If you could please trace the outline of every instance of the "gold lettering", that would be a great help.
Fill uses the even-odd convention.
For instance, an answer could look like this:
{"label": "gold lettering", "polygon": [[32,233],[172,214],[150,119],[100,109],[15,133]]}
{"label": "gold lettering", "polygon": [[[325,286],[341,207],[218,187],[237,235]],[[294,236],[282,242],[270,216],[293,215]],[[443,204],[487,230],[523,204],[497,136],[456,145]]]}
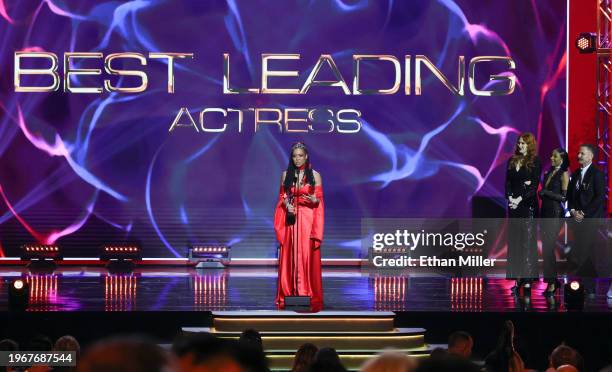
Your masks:
{"label": "gold lettering", "polygon": [[410,95],[411,93],[411,73],[410,69],[411,65],[411,55],[405,55],[405,95]]}
{"label": "gold lettering", "polygon": [[235,109],[229,108],[228,107],[227,112],[237,112],[238,114],[238,132],[241,133],[242,131],[243,121],[244,115],[244,111],[253,111],[253,109],[251,108],[245,110],[239,109]]}
{"label": "gold lettering", "polygon": [[495,96],[510,95],[514,92],[516,81],[516,76],[513,74],[509,76],[497,75],[491,75],[489,81],[508,81],[508,89],[502,90],[480,90],[475,87],[475,72],[476,64],[483,62],[503,61],[507,62],[509,69],[513,71],[516,67],[515,61],[511,57],[499,56],[479,56],[471,59],[469,66],[468,74],[469,86],[472,93],[477,96]]}
{"label": "gold lettering", "polygon": [[256,94],[259,93],[259,89],[255,88],[230,88],[230,61],[228,53],[223,53],[224,58],[223,89],[223,94],[239,94],[252,93]]}
{"label": "gold lettering", "polygon": [[[192,127],[194,128],[196,132],[200,132],[197,126],[190,113],[186,107],[181,107],[181,108],[178,113],[170,127],[169,132],[171,132],[177,127]],[[189,119],[190,123],[191,124],[182,124],[178,122],[183,114],[186,114]]]}
{"label": "gold lettering", "polygon": [[[50,92],[57,91],[60,86],[60,80],[57,72],[58,66],[58,58],[56,54],[49,52],[15,52],[14,57],[14,82],[15,92]],[[53,82],[50,86],[31,87],[23,86],[21,82],[21,75],[51,75]],[[45,58],[51,60],[51,67],[44,69],[29,69],[21,68],[21,58]]]}
{"label": "gold lettering", "polygon": [[101,59],[104,55],[99,52],[66,52],[64,55],[64,92],[79,93],[102,93],[103,89],[100,87],[75,87],[71,86],[71,78],[74,76],[84,76],[101,75],[101,69],[73,69],[70,62],[73,58],[96,59]]}
{"label": "gold lettering", "polygon": [[[308,109],[292,109],[288,108],[284,110],[285,131],[291,133],[308,132],[308,129],[291,129],[289,128],[290,122],[296,122],[307,123]],[[300,113],[306,113],[306,117],[302,118],[291,118],[289,117],[291,112]]]}
{"label": "gold lettering", "polygon": [[200,125],[201,129],[205,132],[223,132],[227,129],[227,125],[228,124],[224,123],[222,128],[205,128],[204,123],[204,114],[207,112],[217,112],[222,113],[223,117],[227,117],[227,113],[224,109],[218,108],[206,108],[200,112]]}
{"label": "gold lettering", "polygon": [[[330,133],[334,131],[335,125],[332,119],[334,115],[333,111],[329,109],[325,109],[324,111],[328,113],[330,117],[331,118],[326,121],[328,122],[330,126],[328,131],[326,132]],[[315,119],[314,115],[316,111],[319,111],[317,109],[313,109],[309,111],[308,117],[310,122],[308,127],[310,131],[315,131],[315,130],[312,124],[313,123],[315,122]]]}
{"label": "gold lettering", "polygon": [[423,63],[444,85],[447,88],[456,95],[463,96],[464,94],[465,70],[465,56],[459,56],[458,61],[458,88],[454,87],[441,71],[424,55],[417,55],[415,58],[415,95],[421,95],[422,91],[421,82],[421,63]]}
{"label": "gold lettering", "polygon": [[[399,89],[401,81],[401,67],[399,61],[396,57],[389,55],[353,55],[353,95],[372,95],[374,94],[387,95],[396,93]],[[394,67],[394,78],[395,76],[394,84],[390,89],[360,89],[360,63],[362,60],[369,61],[387,61],[392,63]]]}
{"label": "gold lettering", "polygon": [[[255,132],[257,132],[260,123],[263,124],[274,124],[278,125],[280,134],[281,132],[283,127],[281,123],[283,116],[282,112],[278,109],[274,109],[256,108],[255,111]],[[260,119],[260,112],[272,112],[277,115],[277,119],[273,120],[267,119]]]}
{"label": "gold lettering", "polygon": [[138,60],[142,66],[147,66],[147,59],[141,53],[134,53],[126,52],[124,53],[117,53],[109,54],[105,59],[105,72],[110,75],[127,76],[135,76],[140,77],[141,83],[139,86],[133,87],[116,87],[111,84],[110,80],[104,80],[104,86],[107,91],[112,92],[139,93],[145,91],[148,85],[148,79],[147,75],[144,71],[132,70],[119,70],[112,68],[111,64],[115,59],[124,58],[130,58]]}
{"label": "gold lettering", "polygon": [[[362,127],[362,123],[359,119],[361,116],[361,111],[354,109],[342,109],[337,112],[336,117],[339,123],[337,126],[337,131],[340,133],[358,133]],[[345,124],[351,123],[355,124],[355,129],[342,129],[340,123]],[[342,118],[343,114],[353,114],[357,117],[353,119],[346,119]]]}
{"label": "gold lettering", "polygon": [[[311,86],[321,86],[340,87],[343,91],[345,95],[351,95],[350,91],[346,83],[331,56],[331,55],[326,54],[321,55],[307,79],[300,91],[300,94],[306,94]],[[336,79],[336,80],[327,81],[327,80],[318,81],[314,79],[325,62],[330,68]]]}
{"label": "gold lettering", "polygon": [[268,61],[273,59],[282,60],[300,60],[300,54],[262,54],[262,63],[261,86],[261,94],[298,94],[300,93],[299,89],[287,88],[268,88],[268,77],[276,76],[281,77],[294,77],[299,76],[299,71],[272,71],[268,70]]}
{"label": "gold lettering", "polygon": [[149,53],[149,58],[163,58],[167,59],[168,63],[167,92],[170,93],[175,93],[174,70],[174,61],[176,58],[181,59],[189,58],[193,58],[194,54],[192,53],[177,53],[165,52],[153,53]]}

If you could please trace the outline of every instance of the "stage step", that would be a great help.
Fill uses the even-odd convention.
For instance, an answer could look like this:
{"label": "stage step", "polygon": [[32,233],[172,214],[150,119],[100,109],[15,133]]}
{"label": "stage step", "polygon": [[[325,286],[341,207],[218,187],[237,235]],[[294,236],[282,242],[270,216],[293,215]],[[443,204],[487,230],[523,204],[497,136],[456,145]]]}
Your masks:
{"label": "stage step", "polygon": [[321,347],[332,347],[336,349],[345,367],[352,370],[357,369],[366,361],[387,348],[395,349],[418,358],[427,357],[432,349],[424,342],[425,328],[394,328],[394,312],[339,312],[323,311],[316,313],[298,313],[290,311],[242,311],[226,312],[213,312],[213,327],[182,327],[183,333],[192,333],[207,332],[222,338],[238,339],[243,330],[253,328],[260,332],[264,348],[269,359],[271,370],[290,370],[296,350],[303,344],[309,342]]}
{"label": "stage step", "polygon": [[[305,343],[312,343],[320,347],[332,347],[336,349],[373,349],[396,348],[400,349],[420,347],[424,345],[424,334],[425,330],[421,328],[398,328],[391,331],[371,332],[363,331],[359,332],[347,331],[338,331],[328,332],[322,331],[298,332],[294,331],[288,332],[269,331],[265,332],[261,332],[263,345],[266,350],[271,349],[296,349]],[[209,332],[223,338],[231,338],[238,339],[241,332],[218,332],[215,328],[195,327],[184,327],[183,332],[188,333]]]}
{"label": "stage step", "polygon": [[291,311],[265,311],[253,312],[246,316],[244,312],[213,312],[213,327],[218,332],[240,332],[251,327],[261,332],[272,331],[343,331],[349,329],[353,331],[391,331],[394,327],[393,323],[395,314],[391,312],[340,312],[324,311],[317,313],[298,313]]}
{"label": "stage step", "polygon": [[[342,363],[347,370],[359,370],[362,365],[368,360],[374,357],[382,351],[380,350],[337,350]],[[295,351],[290,352],[276,351],[266,351],[270,369],[276,371],[286,371],[291,370],[294,361]],[[423,347],[419,348],[395,350],[398,351],[403,352],[417,359],[426,358],[430,355],[431,349],[427,347]]]}

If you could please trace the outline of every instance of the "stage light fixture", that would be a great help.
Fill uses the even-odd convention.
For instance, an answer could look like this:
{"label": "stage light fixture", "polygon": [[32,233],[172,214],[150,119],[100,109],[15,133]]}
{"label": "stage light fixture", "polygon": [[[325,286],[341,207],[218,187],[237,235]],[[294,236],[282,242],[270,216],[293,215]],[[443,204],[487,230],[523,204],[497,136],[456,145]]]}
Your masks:
{"label": "stage light fixture", "polygon": [[102,248],[100,256],[100,260],[107,261],[106,266],[110,273],[130,273],[134,268],[134,261],[143,259],[142,258],[140,245],[136,244],[108,244],[101,247]]}
{"label": "stage light fixture", "polygon": [[57,245],[37,244],[33,243],[31,244],[25,244],[21,246],[21,260],[29,261],[27,266],[31,271],[40,272],[52,272],[56,267],[56,261],[64,259],[61,248]]}
{"label": "stage light fixture", "polygon": [[25,244],[21,246],[22,253],[20,258],[23,260],[59,260],[63,258],[59,245],[30,244]]}
{"label": "stage light fixture", "polygon": [[580,53],[586,54],[595,52],[596,48],[596,33],[580,33],[576,39],[576,46]]}
{"label": "stage light fixture", "polygon": [[564,301],[566,305],[567,309],[574,309],[572,310],[582,309],[584,302],[584,288],[579,281],[574,280],[569,283],[565,284],[564,291]]}
{"label": "stage light fixture", "polygon": [[190,262],[196,263],[196,268],[222,268],[229,264],[231,260],[231,247],[222,245],[194,245],[189,247],[187,257]]}
{"label": "stage light fixture", "polygon": [[21,279],[17,279],[11,283],[8,289],[9,310],[20,311],[27,309],[29,302],[29,284],[25,281]]}
{"label": "stage light fixture", "polygon": [[100,259],[109,261],[114,260],[141,260],[141,250],[139,246],[135,244],[127,244],[123,245],[113,244],[109,244],[102,247],[102,251],[100,255]]}

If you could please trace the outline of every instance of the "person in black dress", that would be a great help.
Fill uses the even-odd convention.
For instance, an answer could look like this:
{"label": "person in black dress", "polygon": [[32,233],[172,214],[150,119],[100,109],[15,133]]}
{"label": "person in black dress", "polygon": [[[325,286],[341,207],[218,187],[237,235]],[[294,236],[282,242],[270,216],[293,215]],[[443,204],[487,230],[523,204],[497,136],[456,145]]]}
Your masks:
{"label": "person in black dress", "polygon": [[508,246],[506,279],[516,279],[516,284],[513,288],[513,293],[518,293],[521,286],[524,290],[523,294],[530,294],[532,280],[538,278],[537,231],[535,220],[538,208],[537,197],[537,192],[541,170],[541,162],[537,155],[535,139],[531,133],[524,133],[519,136],[514,153],[508,163],[506,178],[506,188],[505,193],[508,204]]}
{"label": "person in black dress", "polygon": [[548,286],[543,294],[547,296],[553,295],[558,287],[555,250],[560,228],[565,214],[565,209],[563,205],[565,201],[569,182],[569,158],[567,152],[563,149],[560,148],[553,150],[551,158],[551,168],[544,174],[542,188],[539,194],[542,200],[540,213],[541,221],[542,244],[543,266],[543,277]]}

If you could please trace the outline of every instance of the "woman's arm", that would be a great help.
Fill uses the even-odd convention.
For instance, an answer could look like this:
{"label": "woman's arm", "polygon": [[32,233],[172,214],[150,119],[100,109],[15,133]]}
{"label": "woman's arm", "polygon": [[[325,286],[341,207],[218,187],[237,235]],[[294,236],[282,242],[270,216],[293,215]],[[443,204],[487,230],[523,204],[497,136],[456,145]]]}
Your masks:
{"label": "woman's arm", "polygon": [[320,173],[317,173],[319,172],[313,170],[314,177],[315,181],[315,186],[321,186],[322,184],[322,179]]}
{"label": "woman's arm", "polygon": [[313,207],[317,207],[316,206],[319,202],[321,197],[321,193],[316,190],[321,190],[322,182],[321,177],[319,173],[313,170],[313,174],[315,182],[314,191],[313,193],[309,194],[303,194],[302,196],[303,200],[304,200],[312,204]]}
{"label": "woman's arm", "polygon": [[316,197],[316,201],[315,206],[313,209],[314,213],[313,218],[313,224],[311,232],[311,237],[314,241],[314,248],[316,249],[320,247],[323,239],[324,221],[324,201],[321,175],[317,172],[313,171],[315,180],[315,190],[314,197]]}
{"label": "woman's arm", "polygon": [[569,176],[567,172],[563,172],[561,175],[561,194],[555,193],[549,190],[542,189],[541,196],[560,202],[566,202],[566,197],[569,181]]}
{"label": "woman's arm", "polygon": [[561,180],[561,190],[564,200],[563,200],[564,202],[566,197],[569,184],[569,173],[570,172],[566,171],[564,172],[563,172]]}
{"label": "woman's arm", "polygon": [[284,205],[286,209],[288,206],[289,201],[287,196],[285,192],[284,191],[284,183],[286,176],[287,171],[283,171],[280,182],[280,198],[282,198],[283,205]]}
{"label": "woman's arm", "polygon": [[527,199],[535,197],[538,188],[541,171],[541,163],[539,157],[536,157],[532,168],[529,174],[528,180],[529,184],[525,183],[525,190],[522,199]]}
{"label": "woman's arm", "polygon": [[510,161],[508,161],[506,165],[506,169],[505,186],[505,196],[508,201],[511,196],[512,196],[510,178]]}
{"label": "woman's arm", "polygon": [[288,212],[293,213],[295,212],[294,207],[291,203],[291,201],[289,197],[286,193],[285,191],[284,184],[287,172],[283,170],[283,173],[281,177],[280,196],[282,203],[282,204]]}
{"label": "woman's arm", "polygon": [[293,207],[287,205],[287,196],[284,189],[284,180],[287,172],[283,172],[281,176],[281,184],[280,184],[278,201],[277,201],[274,213],[274,227],[275,233],[277,240],[280,244],[283,244],[285,240],[286,226],[286,216],[288,209]]}
{"label": "woman's arm", "polygon": [[322,196],[322,191],[318,192],[316,191],[318,190],[322,190],[322,180],[321,175],[317,172],[313,170],[314,177],[315,181],[315,194],[316,200],[314,200],[314,203],[317,204]]}

